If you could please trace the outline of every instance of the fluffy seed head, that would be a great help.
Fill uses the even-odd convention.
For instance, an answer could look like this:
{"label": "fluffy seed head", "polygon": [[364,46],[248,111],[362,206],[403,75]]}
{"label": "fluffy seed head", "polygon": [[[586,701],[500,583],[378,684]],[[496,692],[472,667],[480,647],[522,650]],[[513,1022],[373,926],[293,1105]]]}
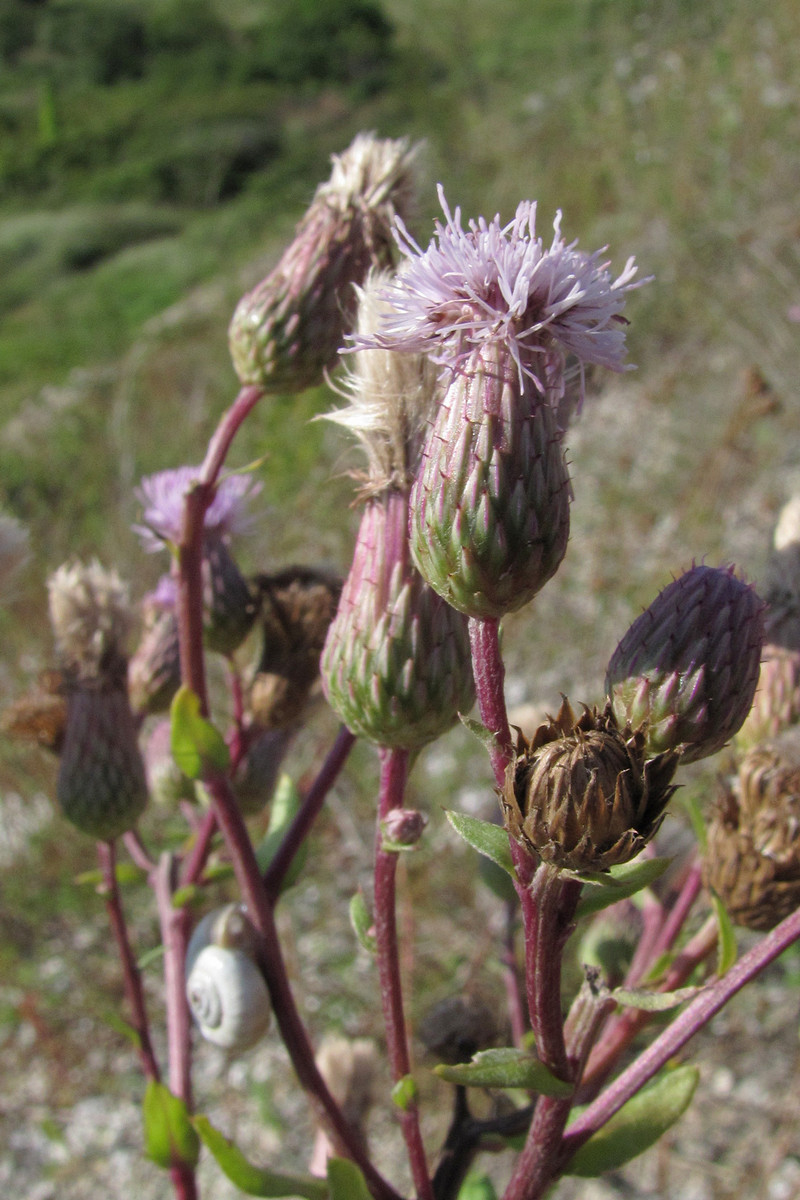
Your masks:
{"label": "fluffy seed head", "polygon": [[115,571],[105,569],[96,559],[88,564],[76,562],[62,564],[48,580],[50,618],[62,664],[75,676],[83,680],[92,680],[110,673],[116,677],[126,666],[126,646],[133,622],[133,615],[128,598],[128,589]]}

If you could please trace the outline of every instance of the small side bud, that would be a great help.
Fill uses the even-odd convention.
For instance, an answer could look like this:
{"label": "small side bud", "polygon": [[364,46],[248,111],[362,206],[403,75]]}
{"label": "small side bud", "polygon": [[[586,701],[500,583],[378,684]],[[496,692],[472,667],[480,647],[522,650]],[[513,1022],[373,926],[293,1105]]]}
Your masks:
{"label": "small side bud", "polygon": [[421,811],[401,808],[397,808],[391,811],[381,823],[382,832],[389,848],[394,847],[410,848],[418,843],[428,822],[428,818]]}
{"label": "small side bud", "polygon": [[539,727],[530,743],[521,738],[516,760],[509,767],[502,799],[507,830],[533,855],[557,867],[574,871],[603,871],[632,859],[657,832],[675,788],[671,782],[679,757],[674,751],[647,759],[643,732],[619,726],[609,704],[604,711],[586,709],[577,720],[566,698],[557,716]]}
{"label": "small side bud", "polygon": [[763,637],[763,604],[753,588],[737,577],[731,569],[696,565],[669,584],[631,626],[616,649],[608,665],[605,688],[619,722],[645,728],[648,755],[679,748],[684,762],[691,762],[715,753],[738,731],[750,710],[758,681]]}
{"label": "small side bud", "polygon": [[178,627],[175,609],[175,584],[170,576],[164,576],[153,593],[147,594],[142,603],[144,629],[138,646],[129,663],[128,679],[131,703],[135,711],[144,714],[153,714],[167,711],[181,683]]}

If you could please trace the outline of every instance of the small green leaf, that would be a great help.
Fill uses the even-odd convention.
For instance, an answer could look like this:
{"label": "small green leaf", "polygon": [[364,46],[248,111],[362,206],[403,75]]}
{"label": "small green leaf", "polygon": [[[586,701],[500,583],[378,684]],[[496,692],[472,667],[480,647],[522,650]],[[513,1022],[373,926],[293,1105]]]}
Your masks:
{"label": "small green leaf", "polygon": [[593,881],[585,883],[576,911],[575,920],[583,918],[632,895],[651,884],[663,874],[672,860],[668,857],[658,857],[612,867],[606,876],[595,876]]}
{"label": "small green leaf", "polygon": [[618,988],[613,990],[611,994],[613,999],[622,1006],[650,1012],[662,1012],[678,1006],[696,995],[700,989],[692,986],[683,988],[670,992],[657,992],[644,989],[630,989]]}
{"label": "small green leaf", "polygon": [[362,892],[359,890],[351,899],[349,909],[350,921],[361,947],[371,954],[376,953],[376,940],[374,935],[371,931],[373,926],[373,919],[368,909]]}
{"label": "small green leaf", "polygon": [[201,716],[199,697],[184,684],[176,693],[171,706],[171,747],[174,760],[184,775],[191,779],[199,779],[210,768],[225,770],[229,763],[229,751],[223,737],[210,721]]}
{"label": "small green leaf", "polygon": [[138,1050],[141,1049],[141,1037],[139,1033],[135,1028],[122,1018],[114,1010],[110,1010],[102,1015],[102,1019],[104,1023],[130,1041]]}
{"label": "small green leaf", "polygon": [[[267,830],[256,851],[257,861],[263,874],[268,869],[301,805],[300,795],[291,777],[283,772],[280,777],[274,791],[270,804],[270,817]],[[282,884],[282,891],[291,886],[297,879],[306,861],[308,849],[305,842],[299,849]]]}
{"label": "small green leaf", "polygon": [[519,1088],[557,1097],[565,1097],[572,1094],[572,1085],[558,1078],[541,1062],[524,1051],[513,1047],[479,1051],[469,1063],[452,1065],[440,1064],[433,1071],[441,1078],[449,1082],[466,1086]]}
{"label": "small green leaf", "polygon": [[173,908],[177,909],[185,906],[190,905],[202,895],[201,889],[195,884],[190,884],[185,886],[178,888],[172,893],[171,902]]}
{"label": "small green leaf", "polygon": [[478,875],[485,886],[500,900],[506,904],[518,904],[518,896],[512,880],[507,871],[499,866],[493,861],[484,855],[480,855],[478,861]]}
{"label": "small green leaf", "polygon": [[497,1193],[489,1176],[475,1172],[470,1172],[465,1179],[458,1194],[458,1200],[497,1200]]}
{"label": "small green leaf", "polygon": [[349,1160],[338,1158],[329,1158],[327,1165],[327,1182],[330,1189],[330,1200],[372,1200],[371,1196],[361,1171],[356,1164]]}
{"label": "small green leaf", "polygon": [[140,971],[144,971],[153,963],[162,959],[164,955],[164,948],[163,944],[159,944],[140,955],[137,961],[137,966]]}
{"label": "small green leaf", "polygon": [[228,1179],[247,1195],[272,1198],[287,1197],[299,1197],[303,1200],[328,1200],[328,1185],[322,1180],[276,1172],[251,1164],[234,1144],[216,1129],[206,1117],[198,1115],[193,1118],[194,1127]]}
{"label": "small green leaf", "polygon": [[206,866],[203,873],[203,879],[204,883],[219,882],[233,878],[234,872],[232,865],[229,863],[211,863]]}
{"label": "small green leaf", "polygon": [[721,977],[733,966],[737,959],[738,950],[733,923],[728,912],[719,896],[712,889],[711,898],[717,920],[718,934],[717,975]]}
{"label": "small green leaf", "polygon": [[[117,883],[122,886],[139,883],[146,879],[146,872],[132,863],[122,862],[115,865],[115,875]],[[79,886],[91,885],[96,887],[104,884],[104,875],[100,869],[94,868],[78,874],[73,881]]]}
{"label": "small green leaf", "polygon": [[459,719],[464,727],[477,739],[486,750],[490,753],[501,744],[498,737],[494,734],[480,721],[463,714],[459,714]]}
{"label": "small green leaf", "polygon": [[408,1110],[409,1106],[417,1099],[418,1093],[418,1089],[413,1076],[409,1074],[398,1080],[393,1087],[391,1091],[391,1098],[394,1104],[404,1112]]}
{"label": "small green leaf", "polygon": [[508,834],[504,827],[450,810],[445,810],[445,814],[451,825],[461,838],[480,853],[488,858],[513,878],[516,877],[512,862]]}
{"label": "small green leaf", "polygon": [[199,1156],[200,1142],[184,1101],[175,1095],[163,1084],[150,1080],[147,1085],[143,1102],[145,1153],[151,1160],[164,1169],[169,1169],[175,1165],[196,1166]]}
{"label": "small green leaf", "polygon": [[594,1177],[619,1168],[652,1146],[682,1115],[690,1103],[699,1079],[699,1069],[692,1066],[682,1066],[659,1076],[628,1101],[620,1110],[579,1149],[567,1167],[565,1173],[582,1177]]}

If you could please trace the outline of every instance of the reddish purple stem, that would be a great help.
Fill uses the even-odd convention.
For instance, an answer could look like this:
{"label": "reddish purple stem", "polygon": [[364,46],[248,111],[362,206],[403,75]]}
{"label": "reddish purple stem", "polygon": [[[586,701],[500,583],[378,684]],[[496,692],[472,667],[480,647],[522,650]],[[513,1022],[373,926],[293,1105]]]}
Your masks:
{"label": "reddish purple stem", "polygon": [[[397,1083],[412,1074],[405,1022],[396,919],[396,885],[397,852],[384,849],[382,824],[392,810],[402,806],[408,771],[408,751],[383,749],[381,753],[381,776],[375,850],[374,900],[374,919],[380,989],[392,1082]],[[413,1095],[402,1104],[400,1120],[418,1200],[433,1200],[433,1193],[421,1134],[417,1101]]]}

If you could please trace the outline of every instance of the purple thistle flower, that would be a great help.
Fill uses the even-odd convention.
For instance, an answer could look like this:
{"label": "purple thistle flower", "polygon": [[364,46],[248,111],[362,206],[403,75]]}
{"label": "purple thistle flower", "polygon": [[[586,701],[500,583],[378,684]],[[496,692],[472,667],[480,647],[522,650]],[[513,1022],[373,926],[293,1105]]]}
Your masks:
{"label": "purple thistle flower", "polygon": [[562,239],[560,210],[555,218],[553,241],[548,249],[535,233],[536,203],[521,202],[512,222],[502,227],[498,215],[488,224],[483,217],[462,228],[460,207],[451,213],[440,184],[437,190],[447,223],[436,222],[435,237],[424,252],[397,218],[395,236],[407,261],[385,294],[393,310],[384,320],[381,333],[368,340],[356,339],[356,346],[377,345],[392,349],[431,354],[439,362],[455,367],[473,350],[491,342],[504,342],[519,372],[530,377],[543,395],[558,391],[565,355],[573,354],[582,366],[591,363],[622,372],[625,352],[624,309],[627,292],[648,280],[633,281],[637,268],[631,256],[617,279],[612,279],[607,262],[600,260],[605,248],[587,256]]}
{"label": "purple thistle flower", "polygon": [[[180,537],[186,494],[199,476],[199,468],[186,466],[165,470],[144,478],[134,494],[144,507],[143,524],[133,526],[147,552],[155,552],[164,548],[167,542],[177,543]],[[206,537],[219,541],[227,541],[232,536],[246,531],[252,523],[252,517],[247,511],[247,504],[261,489],[261,484],[244,475],[230,475],[219,482],[214,499],[205,514],[204,530]]]}

